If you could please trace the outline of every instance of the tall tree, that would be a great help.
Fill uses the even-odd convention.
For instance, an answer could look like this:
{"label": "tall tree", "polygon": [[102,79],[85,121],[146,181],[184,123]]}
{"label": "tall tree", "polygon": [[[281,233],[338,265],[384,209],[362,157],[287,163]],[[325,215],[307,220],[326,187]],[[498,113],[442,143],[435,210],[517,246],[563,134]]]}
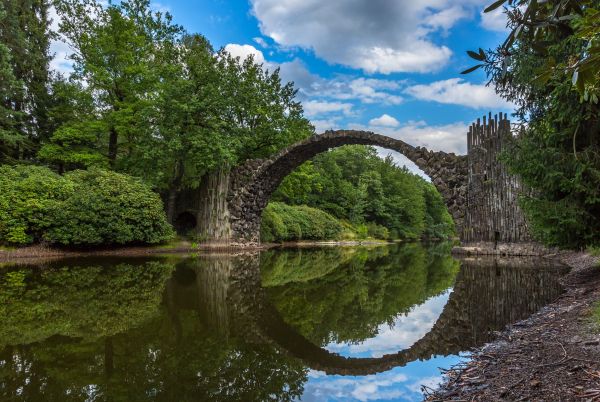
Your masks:
{"label": "tall tree", "polygon": [[173,43],[182,30],[179,26],[172,24],[170,15],[151,11],[149,0],[131,0],[103,7],[94,0],[62,0],[57,3],[57,9],[62,18],[59,30],[73,47],[74,77],[86,83],[96,96],[108,131],[106,135],[106,154],[112,166],[116,166],[121,147],[126,155],[131,153],[136,142],[146,135],[151,135],[150,122],[148,118],[153,106],[152,100],[155,95],[159,79],[154,66],[156,53],[164,43]]}
{"label": "tall tree", "polygon": [[49,0],[3,0],[0,4],[0,64],[2,105],[0,148],[2,148],[3,160],[32,157],[40,143],[48,136],[47,125],[47,108],[49,103],[48,86],[50,78],[49,69],[50,56],[49,47],[51,35],[48,16]]}

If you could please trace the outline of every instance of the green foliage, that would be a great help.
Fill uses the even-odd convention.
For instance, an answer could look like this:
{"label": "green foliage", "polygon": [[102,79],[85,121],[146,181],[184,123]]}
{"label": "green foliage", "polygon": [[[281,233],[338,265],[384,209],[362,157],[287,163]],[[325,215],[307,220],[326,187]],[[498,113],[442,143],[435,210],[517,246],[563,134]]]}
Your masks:
{"label": "green foliage", "polygon": [[54,223],[44,235],[44,239],[52,243],[66,245],[87,245],[141,243],[159,243],[173,237],[173,230],[167,222],[160,198],[139,180],[118,173],[99,170],[90,170],[86,171],[72,171],[64,177],[73,184],[73,192],[54,213]]}
{"label": "green foliage", "polygon": [[383,239],[390,238],[414,239],[419,238],[446,238],[454,234],[454,224],[438,192],[432,185],[416,175],[410,173],[407,169],[396,166],[390,156],[384,159],[379,158],[374,148],[362,146],[345,146],[319,155],[312,160],[302,165],[294,172],[284,179],[277,191],[273,196],[273,200],[295,205],[303,204],[326,211],[337,218],[351,223],[358,238],[374,237]]}
{"label": "green foliage", "polygon": [[101,170],[75,171],[64,176],[60,176],[44,167],[27,166],[0,166],[0,242],[12,244],[29,244],[33,242],[44,241],[55,244],[72,245],[123,244],[134,242],[147,243],[157,243],[173,237],[172,228],[167,223],[160,198],[147,187],[138,180],[121,174]]}
{"label": "green foliage", "polygon": [[421,304],[431,297],[442,293],[452,286],[459,269],[459,262],[451,258],[448,252],[430,253],[417,243],[387,247],[314,250],[269,252],[264,253],[261,272],[262,285],[267,288],[269,299],[274,303],[284,320],[317,345],[324,346],[332,342],[360,342],[377,335],[380,325],[387,322],[391,324],[398,315],[406,313],[415,305]]}
{"label": "green foliage", "polygon": [[337,239],[344,229],[340,222],[328,213],[317,209],[305,206],[290,206],[282,203],[272,202],[265,209],[262,219],[261,232],[261,239],[265,242],[274,242],[304,240],[318,240]]}
{"label": "green foliage", "polygon": [[0,166],[0,242],[12,244],[29,244],[33,242],[42,240],[44,233],[54,224],[54,213],[61,208],[62,203],[73,194],[73,184],[46,168],[33,166]]}
{"label": "green foliage", "polygon": [[49,44],[52,37],[48,15],[50,0],[3,0],[0,5],[0,163],[22,159],[28,160],[32,158],[39,143],[48,137],[47,110],[50,102],[48,90],[50,78],[49,67],[50,57]]}
{"label": "green foliage", "polygon": [[56,335],[83,338],[98,338],[115,334],[142,324],[158,313],[166,280],[170,277],[173,267],[157,261],[140,262],[131,264],[125,263],[111,265],[112,260],[108,259],[104,263],[71,265],[54,263],[44,269],[21,267],[5,272],[0,278],[0,319],[3,323],[0,332],[0,349],[8,345],[27,344],[40,341]]}

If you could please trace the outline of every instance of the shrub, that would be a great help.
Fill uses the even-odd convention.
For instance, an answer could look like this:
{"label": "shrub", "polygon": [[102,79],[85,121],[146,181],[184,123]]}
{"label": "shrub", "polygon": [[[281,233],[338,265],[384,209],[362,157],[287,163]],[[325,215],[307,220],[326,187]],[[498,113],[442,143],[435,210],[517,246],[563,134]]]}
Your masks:
{"label": "shrub", "polygon": [[0,242],[7,244],[29,244],[43,240],[52,244],[71,245],[86,245],[144,243],[157,243],[173,237],[173,230],[167,222],[160,198],[137,179],[124,175],[103,170],[75,171],[61,176],[44,167],[28,166],[0,166]]}
{"label": "shrub", "polygon": [[139,180],[129,176],[113,172],[93,169],[85,171],[80,170],[67,173],[64,178],[71,182],[74,190],[72,195],[65,200],[54,215],[55,223],[43,237],[50,242],[66,245],[86,245],[144,243],[158,243],[172,238],[174,234],[172,227],[167,222],[162,202],[158,196]]}
{"label": "shrub", "polygon": [[52,212],[60,209],[60,204],[73,193],[73,187],[71,183],[49,169],[44,167],[32,166],[0,166],[0,242],[19,245],[28,244],[41,240],[44,231],[53,224]]}
{"label": "shrub", "polygon": [[316,240],[339,239],[344,229],[343,225],[335,218],[329,214],[321,210],[305,206],[290,206],[283,203],[276,202],[272,202],[265,209],[262,216],[261,235],[261,240],[265,242],[273,242],[303,240]]}
{"label": "shrub", "polygon": [[386,227],[370,222],[366,224],[367,228],[367,232],[368,236],[372,238],[385,240],[389,238],[390,236],[389,230]]}

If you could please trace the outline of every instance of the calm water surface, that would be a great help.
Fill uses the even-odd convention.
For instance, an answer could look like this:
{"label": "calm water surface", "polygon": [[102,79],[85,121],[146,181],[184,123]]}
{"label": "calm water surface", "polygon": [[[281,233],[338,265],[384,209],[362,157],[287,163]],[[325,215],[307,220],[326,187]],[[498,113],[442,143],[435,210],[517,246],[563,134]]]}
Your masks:
{"label": "calm water surface", "polygon": [[449,254],[449,246],[409,244],[369,248],[326,248],[277,250],[253,254],[182,257],[79,259],[46,262],[35,265],[10,264],[0,267],[0,401],[352,401],[409,401],[422,399],[421,386],[434,387],[442,379],[438,367],[448,367],[466,358],[465,351],[493,339],[493,331],[530,314],[562,293],[557,278],[566,270],[543,261],[522,259],[453,259]]}

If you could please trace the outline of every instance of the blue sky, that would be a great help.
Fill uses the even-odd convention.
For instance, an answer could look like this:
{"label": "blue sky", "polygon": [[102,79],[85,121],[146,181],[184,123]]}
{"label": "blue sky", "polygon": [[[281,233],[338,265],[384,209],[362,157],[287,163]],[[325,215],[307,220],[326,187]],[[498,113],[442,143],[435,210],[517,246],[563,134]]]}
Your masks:
{"label": "blue sky", "polygon": [[[318,131],[343,128],[366,129],[402,139],[414,145],[423,145],[435,150],[462,153],[466,151],[466,132],[468,124],[489,111],[511,113],[511,106],[495,95],[493,89],[485,86],[486,78],[481,70],[463,77],[458,73],[474,63],[466,54],[467,49],[493,48],[504,39],[506,33],[504,16],[499,12],[482,16],[481,11],[491,0],[331,0],[162,0],[151,4],[155,9],[172,13],[174,21],[190,31],[204,34],[216,49],[223,47],[240,58],[251,54],[268,69],[280,68],[282,77],[295,83],[306,114]],[[58,53],[54,66],[60,66],[64,48],[55,43],[52,49]]]}

